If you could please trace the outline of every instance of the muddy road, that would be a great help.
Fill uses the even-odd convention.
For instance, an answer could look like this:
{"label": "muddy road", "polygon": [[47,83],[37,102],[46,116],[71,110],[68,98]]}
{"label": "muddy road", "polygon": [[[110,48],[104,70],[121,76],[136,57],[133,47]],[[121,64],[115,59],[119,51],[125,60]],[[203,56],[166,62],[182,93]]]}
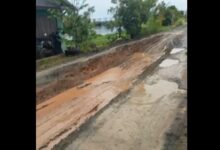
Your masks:
{"label": "muddy road", "polygon": [[[91,149],[104,150],[116,149],[125,150],[141,149],[157,150],[169,147],[182,146],[178,141],[176,137],[181,137],[186,119],[186,92],[187,86],[186,82],[187,78],[186,67],[186,47],[184,41],[186,37],[186,28],[182,28],[172,32],[160,33],[147,38],[135,41],[112,48],[107,51],[88,58],[84,58],[68,64],[63,65],[38,74],[37,79],[37,104],[36,108],[37,114],[37,149],[55,149],[78,150],[87,150]],[[169,142],[170,139],[178,142]]]}

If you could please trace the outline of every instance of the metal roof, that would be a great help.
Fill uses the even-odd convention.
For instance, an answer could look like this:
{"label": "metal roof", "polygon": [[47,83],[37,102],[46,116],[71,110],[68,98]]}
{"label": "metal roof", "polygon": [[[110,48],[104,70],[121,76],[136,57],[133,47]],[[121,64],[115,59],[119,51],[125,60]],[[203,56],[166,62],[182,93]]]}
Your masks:
{"label": "metal roof", "polygon": [[52,0],[36,0],[36,7],[59,7],[60,5],[60,4]]}
{"label": "metal roof", "polygon": [[[62,5],[61,3],[56,1],[57,0],[36,0],[36,7],[50,7],[48,8],[53,7],[61,7]],[[63,3],[66,3],[64,5],[68,5],[72,6],[72,4],[67,0],[63,0]]]}

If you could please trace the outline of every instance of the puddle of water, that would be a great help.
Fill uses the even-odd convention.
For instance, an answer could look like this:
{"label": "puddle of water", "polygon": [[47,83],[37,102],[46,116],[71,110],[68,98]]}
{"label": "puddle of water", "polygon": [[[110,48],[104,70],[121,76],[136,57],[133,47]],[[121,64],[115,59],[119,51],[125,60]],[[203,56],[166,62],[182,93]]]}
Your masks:
{"label": "puddle of water", "polygon": [[[60,136],[65,136],[74,130],[97,112],[99,110],[104,107],[115,97],[122,92],[125,91],[132,86],[132,81],[139,75],[143,72],[145,67],[149,66],[152,62],[151,61],[151,57],[147,56],[142,53],[137,53],[126,61],[127,70],[118,66],[109,69],[89,79],[84,81],[84,84],[74,87],[63,92],[42,103],[37,106],[37,143],[38,147],[40,147],[49,141],[51,145],[48,145],[48,148],[55,143],[55,140],[59,141],[62,137]],[[66,133],[62,133],[63,130],[70,128],[70,125],[72,129],[67,131]],[[54,141],[50,142],[51,137],[56,138]],[[56,136],[61,133],[63,134],[58,137]],[[73,125],[70,124],[76,123]]]}
{"label": "puddle of water", "polygon": [[180,62],[177,60],[171,59],[167,59],[165,60],[158,66],[163,67],[167,67],[171,66],[175,64],[178,64]]}
{"label": "puddle of water", "polygon": [[174,48],[173,50],[172,48],[171,54],[174,54],[179,52],[185,50],[184,48]]}

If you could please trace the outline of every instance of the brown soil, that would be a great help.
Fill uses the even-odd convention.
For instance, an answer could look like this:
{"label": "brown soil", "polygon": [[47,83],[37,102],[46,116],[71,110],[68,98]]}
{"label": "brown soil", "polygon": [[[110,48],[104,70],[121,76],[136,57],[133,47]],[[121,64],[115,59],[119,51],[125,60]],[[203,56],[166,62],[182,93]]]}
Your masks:
{"label": "brown soil", "polygon": [[[55,80],[46,85],[37,87],[37,106],[36,119],[37,149],[42,149],[49,150],[70,134],[78,130],[80,126],[86,122],[98,112],[104,108],[113,100],[117,98],[120,94],[125,92],[132,88],[132,87],[141,77],[150,68],[156,64],[164,58],[164,56],[168,55],[171,49],[168,45],[173,42],[173,39],[180,34],[163,34],[161,35],[157,35],[110,49],[107,53],[103,53],[94,57],[90,57],[85,61],[79,62],[67,67],[61,71],[56,71],[55,76]],[[158,90],[154,90],[156,98],[158,95]],[[168,46],[170,48],[164,48]],[[174,87],[177,87],[176,83]]]}
{"label": "brown soil", "polygon": [[78,85],[83,84],[83,81],[96,75],[108,69],[116,66],[120,64],[129,58],[132,54],[136,52],[140,52],[145,50],[157,42],[163,36],[159,35],[152,38],[150,38],[144,41],[142,41],[135,43],[131,46],[125,45],[121,47],[117,47],[115,51],[108,54],[106,54],[90,60],[84,63],[79,63],[69,68],[64,72],[62,72],[61,78],[54,81],[43,87],[37,87],[36,92],[36,103],[38,104],[62,92],[70,88]]}

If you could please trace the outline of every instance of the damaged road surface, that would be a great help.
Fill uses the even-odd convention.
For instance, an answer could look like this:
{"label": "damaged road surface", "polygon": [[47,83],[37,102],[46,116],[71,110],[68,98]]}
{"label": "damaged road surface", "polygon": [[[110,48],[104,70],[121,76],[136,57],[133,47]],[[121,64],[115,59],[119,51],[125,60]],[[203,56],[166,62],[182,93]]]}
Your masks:
{"label": "damaged road surface", "polygon": [[[182,145],[177,142],[166,142],[169,141],[178,141],[176,136],[181,137],[186,115],[186,49],[176,51],[171,54],[172,49],[181,45],[187,28],[182,28],[171,32],[157,34],[143,39],[131,42],[112,48],[101,54],[66,65],[63,69],[55,69],[38,78],[41,82],[37,83],[37,122],[36,126],[37,136],[37,149],[45,149],[88,150],[110,150],[114,149],[125,150],[143,150],[141,149],[158,150],[166,147],[170,148],[176,145]],[[167,62],[166,59],[175,59],[176,61]],[[179,123],[178,127],[174,126]]]}

